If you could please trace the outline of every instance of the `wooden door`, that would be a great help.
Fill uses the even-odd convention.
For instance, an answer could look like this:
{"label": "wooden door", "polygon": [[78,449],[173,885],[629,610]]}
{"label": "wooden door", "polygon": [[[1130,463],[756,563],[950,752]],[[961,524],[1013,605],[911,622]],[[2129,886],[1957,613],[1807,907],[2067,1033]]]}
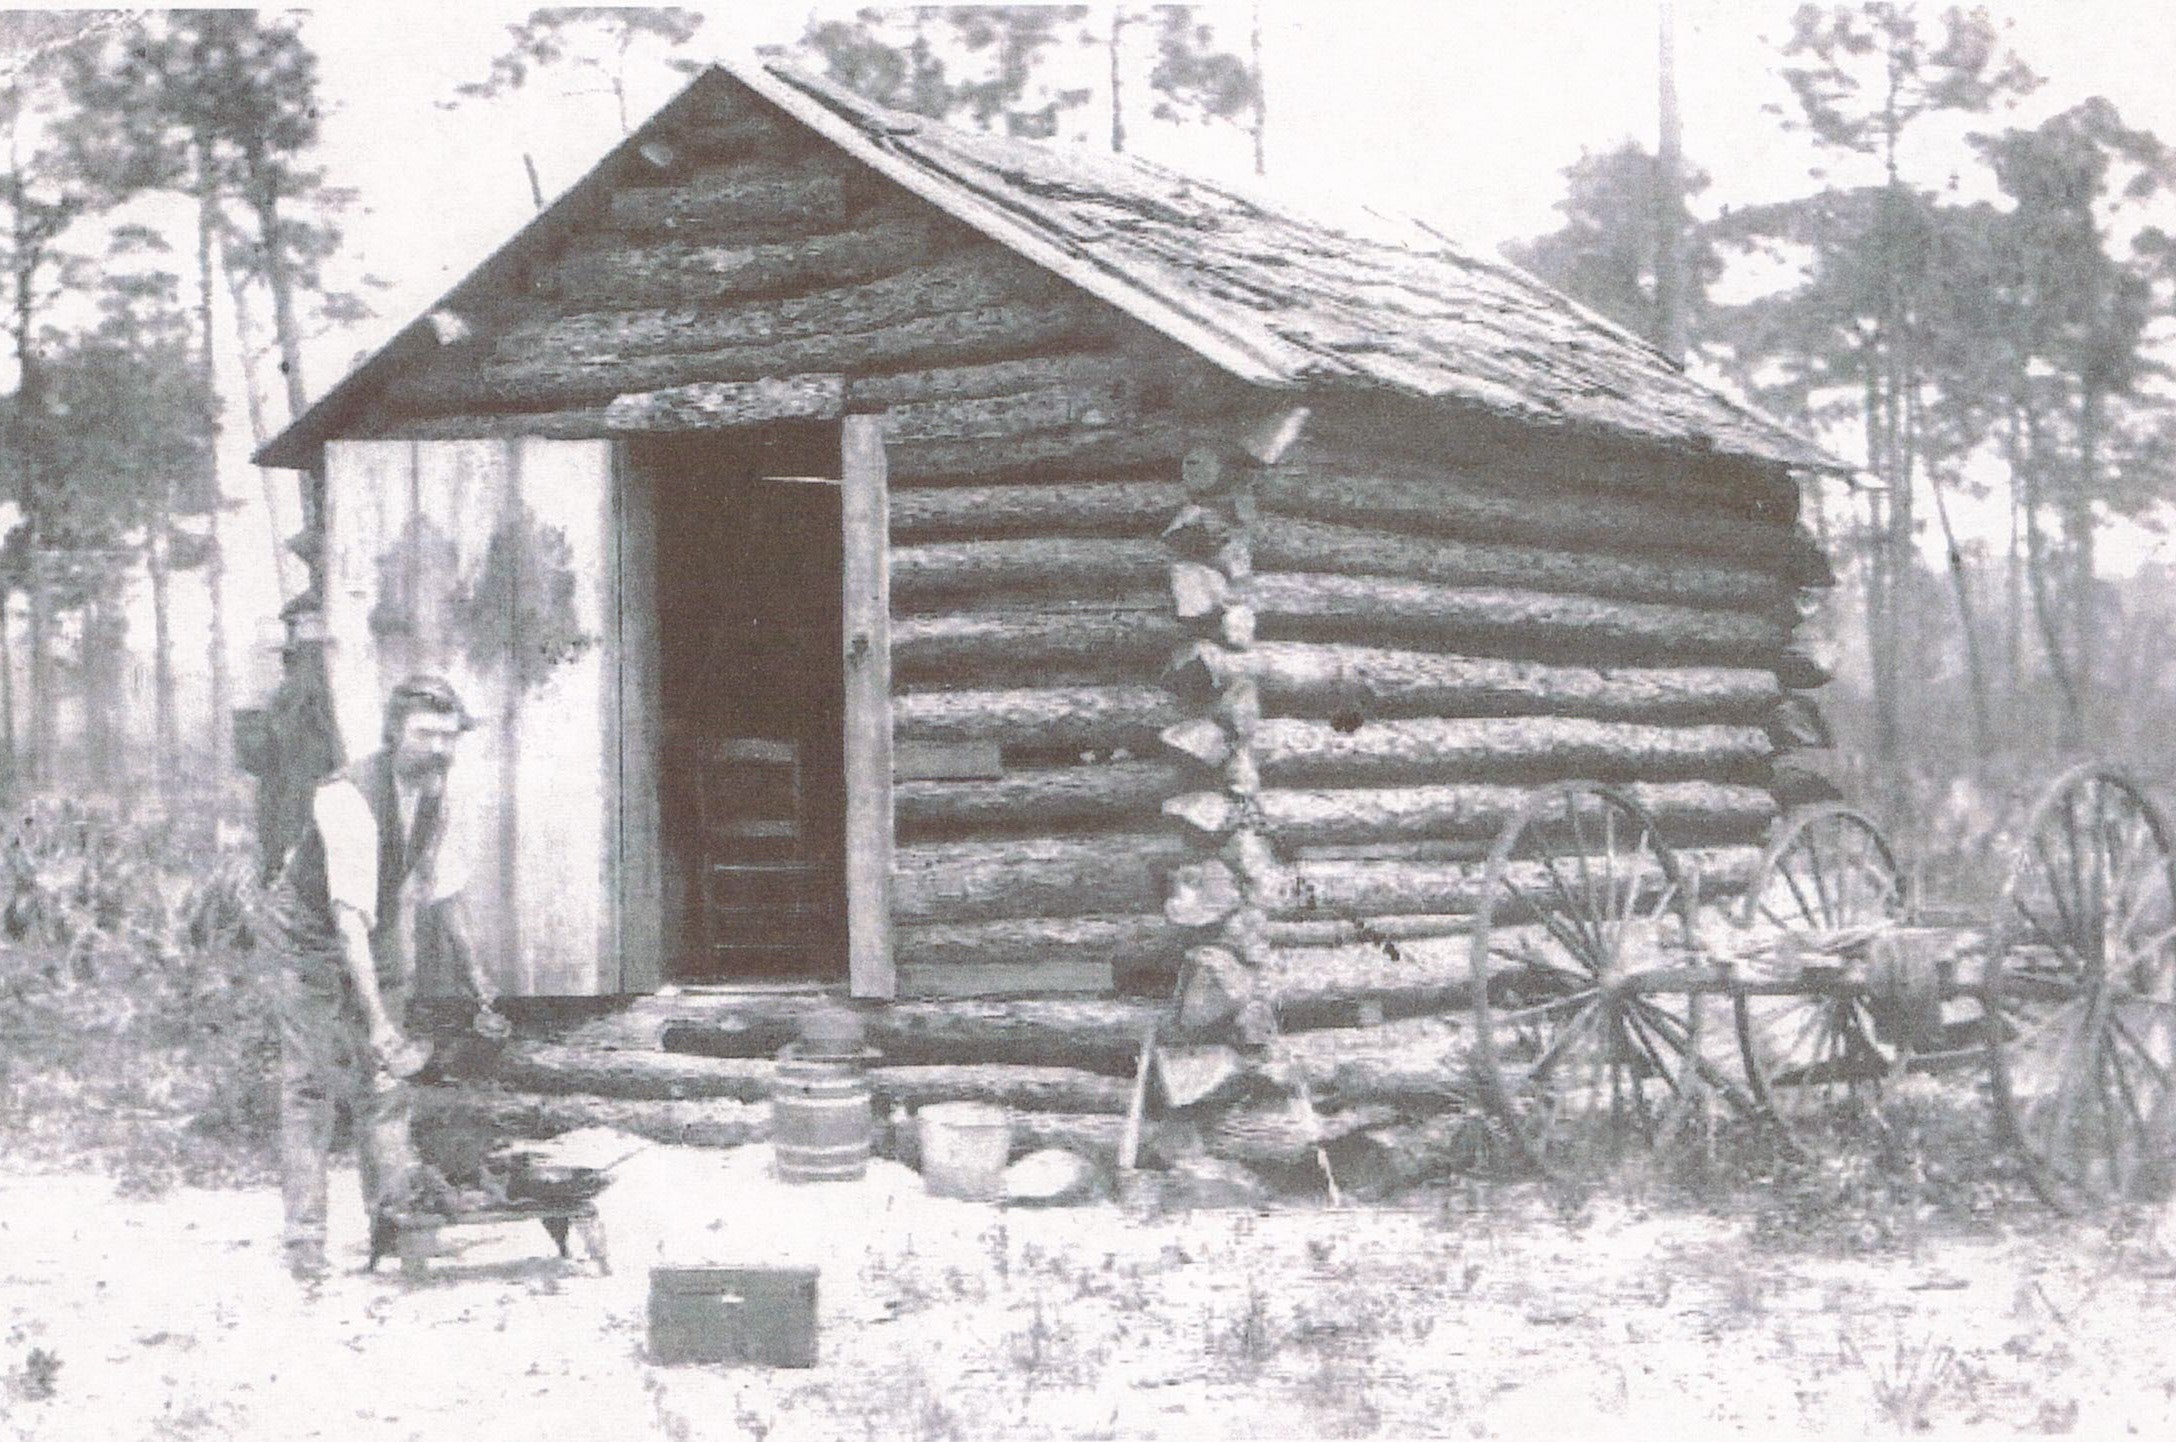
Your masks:
{"label": "wooden door", "polygon": [[638,698],[655,684],[645,626],[623,627],[623,582],[644,585],[642,517],[622,517],[616,446],[609,441],[341,441],[328,445],[326,503],[328,667],[342,738],[352,758],[378,748],[383,697],[404,675],[423,670],[451,681],[480,724],[461,741],[452,783],[476,849],[467,905],[477,949],[502,990],[515,996],[592,994],[636,988],[655,975],[656,792]]}

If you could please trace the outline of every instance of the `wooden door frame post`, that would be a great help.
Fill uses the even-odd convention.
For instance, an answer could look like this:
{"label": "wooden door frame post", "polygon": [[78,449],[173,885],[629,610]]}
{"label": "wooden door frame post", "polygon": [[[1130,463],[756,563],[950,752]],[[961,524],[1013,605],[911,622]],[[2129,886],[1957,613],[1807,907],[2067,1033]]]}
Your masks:
{"label": "wooden door frame post", "polygon": [[841,491],[844,708],[844,761],[846,800],[846,890],[849,992],[855,998],[892,999],[897,993],[890,943],[890,887],[894,836],[887,463],[880,415],[848,415],[842,421]]}

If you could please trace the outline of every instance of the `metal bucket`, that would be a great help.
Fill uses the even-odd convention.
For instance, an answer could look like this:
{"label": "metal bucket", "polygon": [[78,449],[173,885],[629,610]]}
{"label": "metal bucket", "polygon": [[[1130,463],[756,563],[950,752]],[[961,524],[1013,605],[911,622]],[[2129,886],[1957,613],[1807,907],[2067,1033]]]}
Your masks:
{"label": "metal bucket", "polygon": [[923,1177],[928,1191],[936,1195],[982,1201],[1001,1200],[1004,1194],[1004,1176],[1010,1148],[1010,1118],[1002,1108],[974,1102],[954,1102],[924,1106],[917,1115]]}
{"label": "metal bucket", "polygon": [[777,1176],[788,1182],[846,1181],[864,1176],[870,1158],[873,1133],[873,1112],[865,1051],[843,1056],[803,1056],[800,1044],[790,1044],[779,1053],[772,1088],[772,1138]]}

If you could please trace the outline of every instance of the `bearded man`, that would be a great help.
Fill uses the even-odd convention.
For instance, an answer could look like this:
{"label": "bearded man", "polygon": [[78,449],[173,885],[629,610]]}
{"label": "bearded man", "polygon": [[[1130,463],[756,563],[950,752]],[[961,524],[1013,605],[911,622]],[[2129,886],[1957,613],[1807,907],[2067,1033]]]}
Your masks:
{"label": "bearded man", "polygon": [[479,1003],[479,1027],[504,1026],[492,1008],[496,993],[469,945],[458,902],[468,878],[470,852],[463,810],[450,802],[448,784],[459,736],[474,724],[454,689],[440,677],[419,675],[400,682],[385,704],[381,749],[325,782],[311,797],[310,822],[285,868],[292,941],[277,979],[282,1187],[288,1265],[298,1280],[313,1281],[326,1275],[327,1169],[336,1096],[349,1101],[366,1209],[372,1219],[403,1208],[415,1163],[410,1136],[412,1100],[407,1082],[428,1060],[428,1049],[406,1036],[406,1010],[417,978],[419,938],[443,954],[429,959],[467,985]]}

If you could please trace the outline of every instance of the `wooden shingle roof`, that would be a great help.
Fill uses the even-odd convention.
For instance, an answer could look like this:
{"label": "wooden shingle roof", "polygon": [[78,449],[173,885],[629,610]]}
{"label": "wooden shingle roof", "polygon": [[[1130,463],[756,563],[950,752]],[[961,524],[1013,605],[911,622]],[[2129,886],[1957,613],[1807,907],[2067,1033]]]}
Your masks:
{"label": "wooden shingle roof", "polygon": [[[1849,470],[1809,441],[1686,375],[1651,345],[1503,261],[1470,253],[1423,224],[1369,211],[1325,217],[1179,173],[1142,158],[977,134],[881,107],[784,63],[747,59],[712,67],[666,108],[669,113],[719,86],[743,86],[878,173],[1249,383],[1284,390],[1374,391],[1472,406],[1509,420],[1620,436],[1796,467]],[[428,325],[418,320],[260,451],[259,464],[303,467],[394,368],[431,347]],[[446,308],[533,249],[557,242],[582,207],[579,199],[644,138],[642,130],[442,301]]]}

